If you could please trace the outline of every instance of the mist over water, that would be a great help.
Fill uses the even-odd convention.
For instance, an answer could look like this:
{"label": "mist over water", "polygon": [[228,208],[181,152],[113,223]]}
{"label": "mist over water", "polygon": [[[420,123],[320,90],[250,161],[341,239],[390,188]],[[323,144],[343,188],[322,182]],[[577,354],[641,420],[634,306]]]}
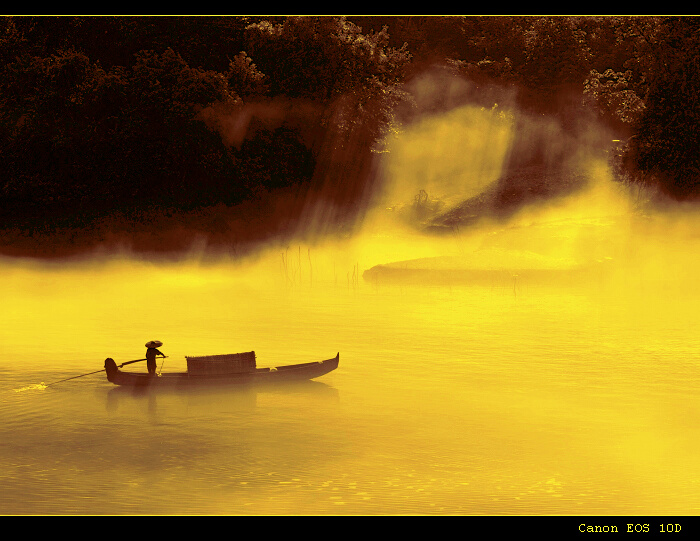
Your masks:
{"label": "mist over water", "polygon": [[[696,514],[700,506],[698,345],[698,216],[694,207],[654,209],[640,193],[614,181],[601,143],[608,134],[591,126],[570,135],[555,119],[532,118],[504,105],[485,107],[460,103],[400,127],[377,156],[382,188],[353,230],[342,236],[317,233],[313,228],[328,212],[321,202],[306,201],[309,213],[294,239],[261,246],[244,256],[208,252],[205,238],[183,258],[150,261],[129,253],[102,252],[78,261],[53,263],[6,258],[0,262],[1,315],[0,412],[0,512],[10,514],[196,513],[231,514]],[[122,362],[143,357],[145,341],[163,340],[164,371],[185,370],[185,356],[256,350],[259,367],[325,359],[340,351],[340,369],[308,384],[266,389],[133,392],[112,386],[101,373],[50,387],[38,385],[101,369],[105,356]],[[497,185],[502,177],[534,163],[551,178],[573,172],[586,180],[572,187],[529,197],[505,213],[483,213],[463,227],[432,227],[445,213]]]}

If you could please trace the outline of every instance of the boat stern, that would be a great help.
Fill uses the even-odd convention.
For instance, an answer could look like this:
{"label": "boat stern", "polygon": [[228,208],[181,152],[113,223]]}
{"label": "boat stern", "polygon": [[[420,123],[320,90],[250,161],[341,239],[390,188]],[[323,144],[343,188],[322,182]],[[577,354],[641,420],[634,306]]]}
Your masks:
{"label": "boat stern", "polygon": [[104,363],[104,366],[108,381],[113,382],[114,378],[119,371],[115,361],[111,358],[107,358]]}

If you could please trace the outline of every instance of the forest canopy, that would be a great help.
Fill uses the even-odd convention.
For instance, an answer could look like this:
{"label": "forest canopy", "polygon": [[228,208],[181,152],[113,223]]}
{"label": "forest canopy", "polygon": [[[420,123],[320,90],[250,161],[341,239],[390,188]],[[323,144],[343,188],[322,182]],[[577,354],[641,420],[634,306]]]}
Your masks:
{"label": "forest canopy", "polygon": [[629,181],[654,186],[675,199],[693,199],[700,195],[700,106],[700,20],[689,17],[324,17],[3,17],[0,21],[0,137],[3,158],[0,167],[0,229],[30,231],[83,226],[117,213],[137,221],[154,210],[187,211],[259,200],[276,191],[314,191],[340,210],[335,218],[351,215],[372,188],[371,160],[396,118],[398,106],[411,101],[405,83],[435,65],[476,84],[516,89],[517,105],[524,110],[560,116],[564,120],[584,109],[620,135],[619,175]]}

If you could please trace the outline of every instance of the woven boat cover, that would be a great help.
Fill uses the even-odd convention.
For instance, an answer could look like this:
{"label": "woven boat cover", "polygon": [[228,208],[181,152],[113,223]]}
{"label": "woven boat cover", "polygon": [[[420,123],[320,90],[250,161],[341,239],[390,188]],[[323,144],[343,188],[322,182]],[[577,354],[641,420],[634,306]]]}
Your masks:
{"label": "woven boat cover", "polygon": [[186,356],[188,371],[189,375],[221,375],[250,372],[256,370],[256,362],[255,351],[248,352],[222,355],[198,356]]}

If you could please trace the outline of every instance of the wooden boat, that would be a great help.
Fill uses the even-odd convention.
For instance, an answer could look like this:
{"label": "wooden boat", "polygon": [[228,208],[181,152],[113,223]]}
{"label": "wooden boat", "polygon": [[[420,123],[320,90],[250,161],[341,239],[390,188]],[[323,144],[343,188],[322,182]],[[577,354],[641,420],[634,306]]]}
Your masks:
{"label": "wooden boat", "polygon": [[[243,371],[239,368],[235,371],[228,371],[218,368],[194,372],[195,364],[189,365],[192,358],[188,358],[188,372],[181,372],[165,373],[154,375],[144,373],[121,371],[112,358],[105,359],[105,369],[108,381],[116,385],[140,387],[155,386],[181,386],[211,384],[251,384],[315,379],[337,369],[339,362],[339,353],[333,358],[319,361],[265,368],[258,368],[254,365]],[[209,363],[215,366],[217,363]]]}

